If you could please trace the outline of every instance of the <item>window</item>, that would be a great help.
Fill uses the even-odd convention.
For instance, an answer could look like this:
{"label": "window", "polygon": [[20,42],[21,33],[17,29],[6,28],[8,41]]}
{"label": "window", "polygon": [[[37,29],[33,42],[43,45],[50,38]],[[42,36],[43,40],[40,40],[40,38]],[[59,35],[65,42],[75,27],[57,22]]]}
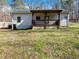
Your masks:
{"label": "window", "polygon": [[17,22],[21,22],[21,17],[17,17]]}
{"label": "window", "polygon": [[36,16],[36,20],[40,20],[40,16]]}
{"label": "window", "polygon": [[63,17],[66,19],[69,17],[65,16]]}
{"label": "window", "polygon": [[47,15],[46,20],[49,20],[49,16],[48,17]]}

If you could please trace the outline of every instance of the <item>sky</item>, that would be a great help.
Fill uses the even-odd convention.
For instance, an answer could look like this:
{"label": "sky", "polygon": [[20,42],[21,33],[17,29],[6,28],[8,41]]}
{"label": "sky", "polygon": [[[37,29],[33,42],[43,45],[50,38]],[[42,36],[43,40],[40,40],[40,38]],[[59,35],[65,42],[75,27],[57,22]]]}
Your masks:
{"label": "sky", "polygon": [[7,3],[10,4],[12,3],[12,0],[7,0]]}
{"label": "sky", "polygon": [[[48,6],[50,8],[51,6],[55,5],[55,3],[57,3],[58,2],[58,0],[51,0],[51,1],[48,0],[40,0],[41,2],[43,2],[43,3],[45,6]],[[25,4],[30,4],[32,2],[34,6],[37,5],[39,3],[39,0],[31,0],[31,2],[29,0],[24,0]],[[7,3],[10,5],[12,3],[12,0],[7,0]],[[52,2],[51,2],[52,1]]]}
{"label": "sky", "polygon": [[[52,0],[51,4],[52,3],[55,3],[59,0]],[[8,3],[11,4],[12,0],[7,0]],[[50,0],[42,0],[40,1],[44,1],[46,3]],[[30,1],[28,0],[23,0],[28,2]],[[31,0],[34,2],[36,0]],[[38,0],[38,1],[39,1],[39,0]]]}
{"label": "sky", "polygon": [[[38,6],[39,5],[39,1],[43,2],[43,4],[49,7],[50,9],[50,7],[55,5],[59,0],[24,0],[25,4],[31,4],[31,2],[32,2],[34,6]],[[12,2],[12,0],[7,0],[7,3],[10,5]],[[75,0],[74,5],[78,4],[78,2],[79,0]]]}

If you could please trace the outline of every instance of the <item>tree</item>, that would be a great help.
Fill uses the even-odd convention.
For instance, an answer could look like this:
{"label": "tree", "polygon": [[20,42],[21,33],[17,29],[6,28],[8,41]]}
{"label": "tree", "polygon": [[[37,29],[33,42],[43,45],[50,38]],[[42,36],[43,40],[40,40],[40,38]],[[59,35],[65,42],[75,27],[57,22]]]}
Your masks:
{"label": "tree", "polygon": [[[70,18],[72,18],[73,8],[73,4],[74,0],[60,0],[61,4],[61,5],[65,5],[65,7],[66,7],[68,12],[70,16]],[[61,6],[61,8],[62,8],[62,7]]]}
{"label": "tree", "polygon": [[11,6],[11,7],[16,8],[23,8],[24,4],[23,5],[23,0],[13,0]]}
{"label": "tree", "polygon": [[6,0],[0,0],[0,6],[6,5],[6,3],[7,5]]}

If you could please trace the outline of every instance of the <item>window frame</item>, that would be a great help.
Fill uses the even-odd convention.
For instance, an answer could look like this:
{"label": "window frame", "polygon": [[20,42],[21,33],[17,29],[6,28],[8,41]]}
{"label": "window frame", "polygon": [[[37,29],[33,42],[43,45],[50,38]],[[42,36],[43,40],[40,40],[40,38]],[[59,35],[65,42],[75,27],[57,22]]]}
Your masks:
{"label": "window frame", "polygon": [[36,20],[39,21],[37,20],[41,20],[40,16],[36,16]]}
{"label": "window frame", "polygon": [[21,17],[19,15],[17,18],[17,23],[20,23],[21,21]]}

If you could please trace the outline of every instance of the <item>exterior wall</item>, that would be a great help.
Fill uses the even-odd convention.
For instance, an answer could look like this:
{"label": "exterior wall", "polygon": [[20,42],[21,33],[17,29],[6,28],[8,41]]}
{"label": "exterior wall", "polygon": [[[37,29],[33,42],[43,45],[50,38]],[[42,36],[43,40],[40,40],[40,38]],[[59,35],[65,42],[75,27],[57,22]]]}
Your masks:
{"label": "exterior wall", "polygon": [[[58,19],[57,14],[52,13],[48,13],[47,16],[49,16],[49,20],[57,20]],[[44,20],[44,15],[45,17],[44,13],[34,13],[33,18],[33,20],[36,20],[36,16],[40,16],[41,17],[40,20]]]}
{"label": "exterior wall", "polygon": [[[33,16],[33,20],[36,20],[36,16],[40,16],[40,20],[34,22],[38,25],[44,25],[44,18],[45,14],[43,13],[35,13]],[[54,13],[47,13],[47,17],[49,17],[49,25],[56,23],[55,22],[54,20],[58,20],[58,15]],[[43,21],[40,21],[41,20]]]}
{"label": "exterior wall", "polygon": [[48,13],[47,16],[49,16],[49,20],[58,20],[58,15],[55,13]]}
{"label": "exterior wall", "polygon": [[33,20],[36,20],[36,16],[40,16],[41,18],[39,19],[44,20],[44,14],[42,13],[34,13],[33,18]]}
{"label": "exterior wall", "polygon": [[[69,14],[61,14],[61,20],[60,18],[61,22],[60,20],[60,26],[68,26],[69,24]],[[68,18],[65,18],[66,17]]]}
{"label": "exterior wall", "polygon": [[[13,14],[13,22],[12,20],[13,24],[16,24],[16,29],[25,29],[32,28],[32,15],[30,14]],[[17,21],[17,17],[21,17],[21,22],[18,23]]]}
{"label": "exterior wall", "polygon": [[[33,27],[32,26],[32,14],[30,13],[24,14],[26,13],[20,14],[15,14],[17,13],[13,14],[13,24],[16,24],[16,28],[19,29],[25,29]],[[6,15],[8,16],[4,16],[4,15],[0,13],[0,28],[8,28],[8,25],[11,24],[11,20],[12,22],[11,17],[11,16]],[[68,26],[69,24],[69,14],[66,14],[62,13],[61,16],[61,20],[60,18],[61,22],[60,20],[60,26]],[[46,15],[49,16],[49,21],[50,19],[49,24],[55,23],[55,21],[50,21],[53,20],[57,20],[58,19],[58,15],[57,14],[49,13]],[[46,16],[42,13],[35,13],[33,17],[33,20],[36,20],[36,16],[40,16],[41,18],[39,19],[44,20],[44,16]],[[18,16],[22,18],[20,19],[22,19],[20,23],[17,23],[17,18]],[[37,24],[44,24],[44,21],[36,21]],[[63,18],[66,16],[67,16],[67,19]]]}
{"label": "exterior wall", "polygon": [[[60,17],[60,26],[68,26],[69,25],[69,14],[66,13],[61,13],[61,17]],[[44,17],[45,16],[44,13],[36,13],[33,15],[33,20],[36,20],[36,16],[40,16],[40,20],[39,21],[35,21],[36,24],[42,24],[43,25],[44,24],[44,21],[40,21],[40,20],[44,20]],[[49,24],[52,24],[56,22],[54,20],[58,20],[58,15],[56,13],[49,13],[47,15],[49,17]],[[65,16],[67,16],[67,19],[65,19]],[[53,21],[52,21],[53,20]]]}

